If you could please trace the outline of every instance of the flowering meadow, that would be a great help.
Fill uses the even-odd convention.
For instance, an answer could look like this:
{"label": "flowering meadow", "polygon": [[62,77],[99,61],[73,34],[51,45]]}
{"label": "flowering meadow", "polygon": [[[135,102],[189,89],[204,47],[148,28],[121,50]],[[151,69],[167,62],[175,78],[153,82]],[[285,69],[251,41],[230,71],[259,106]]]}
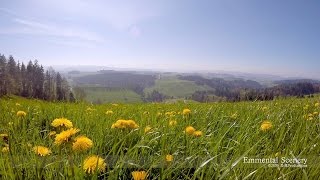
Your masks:
{"label": "flowering meadow", "polygon": [[[181,102],[169,104],[161,103],[135,104],[115,104],[93,105],[85,103],[56,103],[37,100],[29,100],[16,97],[5,97],[0,99],[0,179],[132,179],[136,180],[149,179],[254,179],[318,179],[320,172],[320,128],[319,107],[320,97],[311,98],[292,98],[261,102],[215,103],[185,103]],[[265,163],[247,163],[243,160],[247,158],[264,158],[307,159],[307,166],[289,167],[276,166]]]}

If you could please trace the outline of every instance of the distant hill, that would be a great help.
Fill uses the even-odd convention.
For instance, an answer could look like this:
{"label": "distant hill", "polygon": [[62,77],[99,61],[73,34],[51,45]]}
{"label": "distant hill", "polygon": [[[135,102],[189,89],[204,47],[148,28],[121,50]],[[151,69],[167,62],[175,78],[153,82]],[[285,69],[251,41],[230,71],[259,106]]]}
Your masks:
{"label": "distant hill", "polygon": [[[268,100],[280,96],[300,96],[304,94],[308,94],[318,92],[320,81],[309,79],[288,79],[277,76],[269,75],[259,75],[256,77],[252,74],[243,73],[238,76],[234,74],[206,73],[188,73],[166,72],[125,70],[121,71],[111,70],[102,70],[92,72],[84,72],[77,70],[73,70],[65,73],[71,85],[75,87],[82,88],[84,93],[86,93],[86,100],[97,103],[112,102],[127,102],[158,101],[184,99],[193,100],[201,102],[214,101],[224,101],[255,100],[253,99]],[[256,81],[249,78],[259,79]]]}
{"label": "distant hill", "polygon": [[307,79],[290,79],[286,80],[282,80],[273,82],[278,85],[285,84],[293,84],[302,83],[306,83],[319,84],[320,82],[319,80]]}
{"label": "distant hill", "polygon": [[144,87],[153,85],[156,77],[153,75],[135,74],[131,72],[106,71],[100,71],[99,74],[88,75],[74,78],[75,82],[81,85],[94,85],[106,87],[125,88],[129,88],[137,86],[141,86]]}

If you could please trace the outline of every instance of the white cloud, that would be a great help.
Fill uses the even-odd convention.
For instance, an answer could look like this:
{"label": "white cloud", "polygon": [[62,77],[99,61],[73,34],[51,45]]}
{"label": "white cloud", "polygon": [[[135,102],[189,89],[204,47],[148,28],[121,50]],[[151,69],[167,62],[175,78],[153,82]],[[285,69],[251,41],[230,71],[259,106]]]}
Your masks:
{"label": "white cloud", "polygon": [[[79,20],[90,23],[95,22],[99,23],[99,26],[103,27],[112,28],[118,31],[126,32],[132,35],[132,30],[137,29],[140,24],[165,14],[166,9],[164,1],[135,0],[124,1],[122,0],[92,0],[88,1],[82,0],[45,0],[47,1],[39,0],[33,0],[30,6],[37,7],[33,15],[39,16],[44,15],[53,18],[59,18]],[[132,25],[138,26],[132,29]]]}
{"label": "white cloud", "polygon": [[64,38],[69,38],[83,40],[85,41],[102,42],[104,41],[103,38],[95,33],[90,32],[83,30],[80,28],[76,28],[64,27],[57,25],[42,23],[28,20],[24,19],[15,18],[14,21],[19,24],[24,26],[26,28],[22,29],[21,33],[37,35],[41,35],[54,36]]}

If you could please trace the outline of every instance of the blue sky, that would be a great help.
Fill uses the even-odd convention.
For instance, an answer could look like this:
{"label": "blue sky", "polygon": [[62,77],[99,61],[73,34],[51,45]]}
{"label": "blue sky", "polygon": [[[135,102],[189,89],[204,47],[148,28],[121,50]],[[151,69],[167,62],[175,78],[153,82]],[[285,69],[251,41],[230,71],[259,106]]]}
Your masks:
{"label": "blue sky", "polygon": [[0,8],[0,54],[12,55],[21,61],[37,59],[44,65],[99,65],[115,67],[156,69],[185,71],[216,70],[274,74],[281,75],[315,77],[320,77],[320,1],[314,0],[203,0],[131,0],[125,1],[117,0],[2,0]]}

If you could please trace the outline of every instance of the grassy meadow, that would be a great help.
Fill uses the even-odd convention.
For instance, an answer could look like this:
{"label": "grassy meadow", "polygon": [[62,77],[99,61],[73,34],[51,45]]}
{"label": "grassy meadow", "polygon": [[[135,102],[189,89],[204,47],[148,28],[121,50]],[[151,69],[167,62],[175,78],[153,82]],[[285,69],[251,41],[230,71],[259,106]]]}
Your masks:
{"label": "grassy meadow", "polygon": [[175,76],[165,76],[160,79],[155,80],[155,85],[151,87],[149,87],[145,89],[145,93],[149,93],[153,91],[154,90],[156,90],[161,93],[168,96],[178,98],[182,98],[190,96],[196,91],[201,91],[212,90],[212,88],[208,86],[204,85],[198,85],[191,81],[183,80],[182,80]]}
{"label": "grassy meadow", "polygon": [[[302,99],[292,98],[261,102],[215,103],[181,103],[115,104],[93,105],[82,103],[55,103],[36,100],[29,100],[16,97],[5,97],[0,99],[0,132],[1,136],[0,169],[0,179],[173,179],[263,179],[318,179],[320,172],[320,148],[319,144],[320,136],[319,102],[320,96]],[[280,158],[293,159],[307,158],[307,167],[278,167],[263,163],[244,163],[244,157],[255,158]],[[71,121],[72,125],[67,123],[54,127],[52,122],[58,118],[65,118]],[[60,138],[71,126],[80,130]],[[93,155],[97,155],[101,161],[87,159]],[[82,142],[78,141],[79,136],[90,138]],[[44,146],[41,150],[36,146]]]}
{"label": "grassy meadow", "polygon": [[133,103],[142,102],[140,95],[133,91],[128,89],[114,89],[102,87],[82,87],[84,90],[86,94],[85,100],[89,102],[93,102],[98,103],[96,102],[103,103],[112,102],[129,103]]}

